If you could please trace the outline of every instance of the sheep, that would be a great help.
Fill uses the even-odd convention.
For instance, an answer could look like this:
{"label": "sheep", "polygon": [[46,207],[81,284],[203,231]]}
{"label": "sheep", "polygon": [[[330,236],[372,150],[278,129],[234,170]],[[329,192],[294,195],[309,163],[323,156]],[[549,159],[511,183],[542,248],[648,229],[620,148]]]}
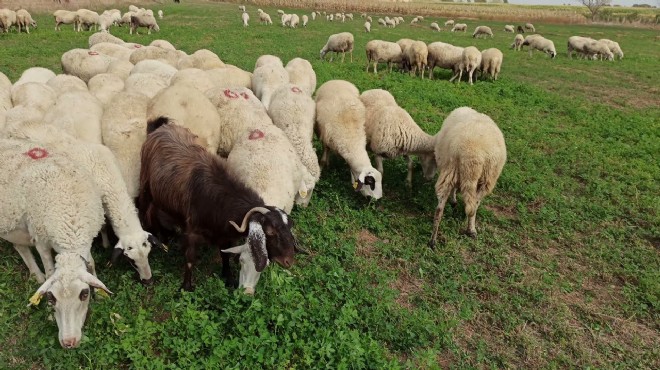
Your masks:
{"label": "sheep", "polygon": [[25,70],[22,74],[18,81],[15,82],[14,86],[18,86],[24,83],[31,82],[42,83],[46,83],[55,76],[55,73],[50,70],[46,68],[40,67],[32,67]]}
{"label": "sheep", "polygon": [[370,22],[368,23],[373,23],[373,21],[371,16],[367,16],[366,21]]}
{"label": "sheep", "polygon": [[411,25],[414,24],[418,23],[419,21],[420,20],[416,17],[412,19],[410,23]]}
{"label": "sheep", "polygon": [[426,68],[428,56],[428,47],[424,42],[420,41],[414,41],[411,45],[403,54],[403,58],[405,58],[408,64],[411,68],[410,74],[415,77],[416,71],[419,71],[420,75],[423,80],[424,76],[424,72]]}
{"label": "sheep", "polygon": [[[186,290],[193,290],[192,268],[196,260],[196,245],[198,241],[216,244],[222,248],[247,235],[247,242],[257,272],[263,271],[271,259],[286,268],[290,268],[294,262],[296,243],[291,231],[291,224],[282,210],[268,206],[256,192],[237,179],[224,160],[196,144],[195,137],[188,129],[167,123],[167,119],[162,117],[147,124],[148,135],[141,152],[140,189],[139,206],[141,219],[148,226],[157,228],[163,224],[163,218],[169,223],[173,223],[182,229],[185,237],[184,249],[187,260],[182,287]],[[222,253],[224,277],[230,279],[229,257]]]}
{"label": "sheep", "polygon": [[467,30],[467,24],[461,23],[457,23],[459,24],[455,24],[451,30],[451,32],[455,32],[460,31],[466,32]]}
{"label": "sheep", "polygon": [[130,28],[129,33],[131,34],[135,31],[138,35],[137,29],[140,27],[146,27],[148,30],[148,34],[151,34],[152,29],[157,32],[160,30],[155,18],[151,15],[145,13],[143,14],[132,15],[130,19]]}
{"label": "sheep", "polygon": [[[146,95],[131,92],[114,95],[104,110],[101,123],[103,144],[111,150],[115,157],[120,171],[127,188],[128,195],[133,199],[138,197],[139,190],[140,156],[141,147],[146,139],[147,109],[149,99]],[[98,75],[90,83],[98,77],[104,75]]]}
{"label": "sheep", "polygon": [[272,25],[272,21],[270,15],[264,12],[260,12],[259,15],[260,19],[260,23],[262,23],[268,25]]}
{"label": "sheep", "polygon": [[371,25],[372,24],[368,21],[367,20],[364,24],[364,28],[366,33],[370,33]]}
{"label": "sheep", "polygon": [[444,26],[454,26],[454,22],[455,24],[454,20],[447,20],[444,24]]}
{"label": "sheep", "polygon": [[470,84],[473,84],[472,79],[473,74],[476,69],[481,65],[481,59],[482,55],[476,47],[470,46],[464,49],[462,55],[458,70],[458,75],[454,74],[454,75],[450,80],[450,82],[454,80],[457,76],[458,78],[457,83],[461,83],[460,82],[462,75],[464,69],[468,74]]}
{"label": "sheep", "polygon": [[75,24],[76,14],[74,11],[60,10],[56,10],[53,14],[55,21],[55,30],[60,32],[60,24],[74,24],[74,31],[76,28]]}
{"label": "sheep", "polygon": [[224,68],[225,64],[216,54],[209,50],[205,49],[201,49],[196,51],[192,54],[185,57],[180,58],[177,65],[178,69],[181,70],[188,68],[196,68],[204,70],[208,70],[218,68]]}
{"label": "sheep", "polygon": [[86,9],[79,9],[75,12],[76,14],[75,22],[76,26],[76,31],[79,32],[82,30],[83,25],[89,30],[93,26],[96,28],[99,22],[99,13]]}
{"label": "sheep", "polygon": [[476,214],[478,206],[484,197],[492,192],[501,173],[506,160],[506,147],[503,134],[491,118],[468,107],[461,107],[451,112],[444,121],[436,139],[435,150],[435,157],[440,173],[434,189],[439,203],[434,214],[433,231],[429,245],[433,249],[437,239],[439,226],[447,199],[451,196],[450,203],[456,205],[456,190],[460,191],[463,196],[468,223],[467,234],[472,237],[476,237]]}
{"label": "sheep", "polygon": [[517,27],[517,32],[523,34],[525,33],[525,31],[523,27],[519,25]]}
{"label": "sheep", "polygon": [[147,108],[147,120],[151,121],[161,116],[165,116],[169,118],[172,123],[188,128],[194,134],[199,136],[198,143],[208,150],[211,153],[217,154],[220,137],[220,128],[219,124],[220,118],[215,107],[203,93],[194,88],[184,84],[178,84],[162,90],[155,96],[150,101]]}
{"label": "sheep", "polygon": [[[334,34],[329,37],[327,42],[321,50],[320,53],[320,59],[324,59],[324,56],[329,52],[335,52],[335,54],[342,53],[342,64],[344,61],[345,53],[348,52],[350,53],[351,61],[352,63],[352,55],[354,44],[354,37],[351,33],[347,32],[342,33]],[[332,56],[329,61],[332,62],[333,58]]]}
{"label": "sheep", "polygon": [[515,33],[515,27],[512,25],[505,25],[504,30],[506,32]]}
{"label": "sheep", "polygon": [[271,95],[279,85],[285,84],[289,82],[289,75],[286,69],[275,64],[269,64],[256,68],[252,76],[252,86],[255,94],[262,102],[264,106],[268,109],[270,102]]}
{"label": "sheep", "polygon": [[241,12],[245,13],[246,11],[246,7],[242,5],[241,5],[238,7]]}
{"label": "sheep", "polygon": [[510,48],[517,50],[515,51],[520,51],[524,42],[524,38],[522,34],[516,34],[515,38],[514,36],[514,41],[511,45]]}
{"label": "sheep", "polygon": [[132,69],[134,65],[128,61],[122,60],[116,60],[111,62],[108,66],[106,73],[114,74],[124,80],[129,76]]}
{"label": "sheep", "polygon": [[483,35],[484,39],[487,36],[493,37],[493,33],[490,27],[486,26],[477,26],[472,36],[473,38],[477,38]]}
{"label": "sheep", "polygon": [[283,63],[279,57],[272,55],[260,55],[262,56],[258,57],[255,63],[255,69],[259,68],[259,67],[270,64],[274,64],[281,67],[284,67]]}
{"label": "sheep", "polygon": [[503,59],[503,53],[499,49],[493,48],[489,48],[481,52],[482,55],[481,62],[479,69],[482,75],[484,74],[489,75],[492,79],[496,81],[500,71]]}
{"label": "sheep", "polygon": [[131,21],[131,17],[137,14],[137,13],[130,11],[123,14],[120,21],[119,20],[118,25],[129,25],[130,27]]}
{"label": "sheep", "polygon": [[99,30],[99,32],[109,33],[110,28],[115,22],[114,15],[104,13],[99,16],[98,26]]}
{"label": "sheep", "polygon": [[291,21],[292,15],[290,14],[283,14],[281,17],[281,22],[283,27],[289,26]]}
{"label": "sheep", "polygon": [[172,78],[178,71],[177,69],[166,63],[162,62],[158,60],[151,60],[147,59],[139,62],[135,65],[131,71],[131,74],[142,73],[151,73],[157,75],[165,80],[168,85]]}
{"label": "sheep", "polygon": [[146,59],[160,59],[170,65],[176,68],[178,65],[181,55],[176,51],[169,50],[154,46],[140,46],[135,49],[131,55],[129,61],[134,64]]}
{"label": "sheep", "polygon": [[547,54],[553,59],[556,57],[556,50],[554,44],[551,40],[545,38],[539,35],[531,35],[526,37],[522,45],[525,46],[525,45],[529,46],[529,52],[530,58],[535,49],[545,52]]}
{"label": "sheep", "polygon": [[88,39],[89,46],[90,48],[96,44],[104,42],[105,43],[111,43],[120,45],[124,45],[124,41],[119,38],[108,33],[98,32],[91,35]]}
{"label": "sheep", "polygon": [[378,20],[378,24],[382,26],[386,26],[386,22],[383,18],[379,18]]}
{"label": "sheep", "polygon": [[345,14],[345,16],[346,18],[351,20],[352,22],[354,19],[354,15],[352,13],[349,13]]}
{"label": "sheep", "polygon": [[304,27],[306,27],[308,23],[309,19],[307,15],[302,15],[303,28]]}
{"label": "sheep", "polygon": [[406,182],[407,187],[412,187],[412,175],[413,163],[410,154],[421,155],[424,173],[426,178],[431,178],[435,171],[434,154],[434,137],[424,132],[407,112],[396,104],[385,102],[385,104],[375,104],[368,107],[365,123],[365,131],[369,148],[375,155],[376,169],[383,175],[383,158],[393,158],[402,155],[408,160],[408,171]]}
{"label": "sheep", "polygon": [[595,59],[599,56],[602,61],[604,57],[605,58],[610,61],[614,60],[614,55],[605,42],[593,40],[592,41],[586,42],[583,46],[582,52]]}
{"label": "sheep", "polygon": [[535,32],[535,27],[530,23],[526,23],[524,27],[527,31]]}
{"label": "sheep", "polygon": [[121,45],[116,44],[112,43],[102,42],[94,45],[89,49],[94,52],[95,52],[112,57],[118,59],[122,60],[129,61],[133,50],[127,48]]}
{"label": "sheep", "polygon": [[434,22],[430,24],[430,29],[436,31],[441,31],[440,27],[439,27],[438,23]]}
{"label": "sheep", "polygon": [[[290,141],[302,163],[313,178],[313,184],[309,184],[311,189],[320,177],[320,169],[316,153],[312,144],[315,116],[315,102],[310,96],[304,93],[302,88],[294,84],[290,83],[281,86],[273,93],[271,102],[268,113],[272,120],[274,125],[280,128]],[[306,206],[311,196],[311,191],[309,188],[304,196],[299,196],[296,203],[302,205]]]}
{"label": "sheep", "polygon": [[243,27],[248,27],[249,25],[248,23],[250,18],[248,13],[247,12],[243,12],[241,15],[241,19],[242,21]]}
{"label": "sheep", "polygon": [[608,39],[601,39],[597,41],[599,41],[604,43],[608,46],[612,53],[617,55],[619,59],[619,60],[623,59],[624,54],[618,42],[613,41]]}
{"label": "sheep", "polygon": [[387,63],[391,73],[393,63],[401,63],[403,55],[402,54],[401,47],[397,43],[379,40],[372,40],[367,43],[366,48],[367,61],[366,70],[368,73],[369,66],[373,61],[373,66],[374,74],[377,74],[377,63],[382,62]]}
{"label": "sheep", "polygon": [[15,11],[8,9],[0,9],[0,28],[4,28],[5,33],[8,33],[11,27],[17,25],[17,15]]}
{"label": "sheep", "polygon": [[133,5],[129,5],[128,9],[129,9],[130,12],[136,12],[136,13],[140,11],[140,8],[136,7],[138,6]]}
{"label": "sheep", "polygon": [[301,58],[294,58],[288,62],[285,68],[289,76],[289,82],[299,86],[307,95],[312,96],[316,88],[317,79],[316,74],[310,62]]}
{"label": "sheep", "polygon": [[386,26],[390,28],[395,28],[396,26],[396,24],[393,19],[386,19]]}
{"label": "sheep", "polygon": [[317,14],[316,12],[312,12],[311,15],[312,21],[315,21]]}
{"label": "sheep", "polygon": [[377,108],[381,106],[397,106],[395,99],[389,91],[381,89],[371,89],[363,92],[359,97],[365,108],[365,122],[371,120],[371,113]]}
{"label": "sheep", "polygon": [[30,14],[27,10],[23,9],[16,10],[16,17],[19,34],[20,33],[22,26],[26,31],[29,35],[29,27],[37,28],[37,22],[33,20]]}
{"label": "sheep", "polygon": [[277,11],[278,15],[279,15],[281,16],[285,14],[283,10],[278,9]]}
{"label": "sheep", "polygon": [[327,166],[329,162],[329,150],[336,152],[349,163],[353,187],[364,195],[378,199],[382,197],[382,175],[371,164],[366,149],[366,136],[364,127],[365,115],[365,108],[359,97],[359,92],[355,86],[349,82],[340,80],[332,80],[321,85],[316,94],[316,125],[320,140],[323,144],[323,153],[320,163],[322,167]]}
{"label": "sheep", "polygon": [[21,106],[36,110],[43,116],[54,104],[57,96],[54,90],[45,84],[34,82],[28,82],[23,84],[18,85],[11,87],[11,100],[14,107]]}
{"label": "sheep", "polygon": [[103,107],[107,109],[108,105],[114,97],[114,96],[125,89],[124,79],[112,73],[102,73],[91,78],[88,83],[88,89],[90,93],[100,101]]}
{"label": "sheep", "polygon": [[97,74],[106,72],[111,62],[115,61],[117,59],[94,51],[83,49],[71,49],[63,54],[61,58],[62,69],[64,73],[76,76],[86,82],[88,82],[90,78]]}
{"label": "sheep", "polygon": [[80,140],[90,143],[102,144],[101,129],[101,119],[103,112],[103,107],[102,103],[87,91],[71,91],[58,96],[54,106],[47,111],[43,119],[43,122],[58,128],[72,136]]}
{"label": "sheep", "polygon": [[215,87],[214,83],[210,80],[206,72],[203,70],[195,68],[189,68],[180,70],[174,75],[170,81],[170,86],[181,84],[186,84],[197,89],[201,92],[204,92]]}
{"label": "sheep", "polygon": [[156,74],[150,73],[135,73],[128,76],[124,83],[125,83],[124,92],[136,92],[141,93],[151,98],[158,94],[162,90],[168,87],[168,84],[166,79]]}
{"label": "sheep", "polygon": [[158,14],[159,19],[163,19],[164,15],[162,10],[158,10],[157,14]]}
{"label": "sheep", "polygon": [[576,36],[572,36],[568,38],[567,47],[567,55],[569,59],[572,59],[573,52],[576,52],[582,55],[583,51],[584,45],[589,42],[594,41],[594,39],[588,37]]}
{"label": "sheep", "polygon": [[252,73],[245,71],[231,65],[226,65],[226,68],[217,68],[205,71],[210,81],[217,87],[227,87],[231,88],[236,87],[240,87],[253,88],[252,83]]}
{"label": "sheep", "polygon": [[300,21],[300,17],[296,14],[292,14],[290,19],[289,26],[292,28],[296,28],[298,25]]}

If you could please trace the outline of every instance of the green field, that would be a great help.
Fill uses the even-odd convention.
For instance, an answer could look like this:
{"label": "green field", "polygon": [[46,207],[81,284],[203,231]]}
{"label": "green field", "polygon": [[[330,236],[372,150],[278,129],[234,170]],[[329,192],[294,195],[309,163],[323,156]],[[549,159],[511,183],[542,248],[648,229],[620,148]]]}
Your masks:
{"label": "green field", "polygon": [[[411,190],[405,188],[406,160],[385,160],[384,197],[372,202],[351,190],[347,165],[336,155],[323,173],[308,209],[293,209],[297,238],[312,255],[301,257],[290,273],[272,265],[263,275],[254,298],[227,288],[219,277],[221,265],[215,248],[203,248],[196,273],[197,288],[194,293],[179,292],[184,258],[174,242],[168,253],[153,251],[151,262],[156,284],[148,289],[138,284],[128,263],[107,269],[110,251],[94,248],[100,278],[115,294],[110,298],[95,297],[80,349],[66,351],[58,345],[56,324],[44,302],[38,309],[25,307],[37,286],[13,247],[0,241],[0,368],[37,369],[44,368],[137,369],[300,368],[660,368],[660,106],[660,51],[655,31],[611,26],[536,25],[537,31],[556,43],[557,59],[508,50],[514,35],[502,32],[505,22],[467,20],[469,33],[431,33],[428,17],[421,26],[402,25],[392,30],[373,25],[371,34],[364,34],[361,19],[341,24],[316,19],[305,30],[259,25],[255,7],[248,6],[252,25],[244,29],[236,5],[186,4],[167,4],[160,33],[128,36],[128,28],[112,28],[113,35],[142,44],[164,38],[188,53],[204,48],[214,51],[226,62],[251,71],[259,55],[276,54],[285,62],[297,56],[310,60],[317,74],[318,86],[330,79],[346,79],[362,90],[387,88],[426,132],[437,133],[444,118],[455,108],[469,106],[492,117],[504,133],[509,157],[494,193],[485,199],[477,214],[478,239],[464,237],[465,217],[462,207],[447,210],[439,229],[444,239],[434,251],[428,248],[436,200],[432,182],[424,181],[417,162]],[[499,81],[449,84],[450,71],[436,70],[436,81],[422,80],[399,73],[365,73],[364,45],[371,39],[397,40],[404,37],[503,50],[505,57]],[[51,15],[35,15],[40,27],[30,34],[0,34],[0,71],[15,81],[26,67],[43,66],[61,73],[60,57],[67,49],[87,47],[88,33],[74,33],[69,25],[56,33]],[[618,40],[626,56],[622,61],[602,62],[566,59],[565,42],[571,34]],[[321,62],[317,54],[331,33],[353,31],[356,44],[353,63]],[[493,39],[472,40],[471,33],[477,24],[489,24],[496,33]],[[262,7],[276,20],[276,9]]]}

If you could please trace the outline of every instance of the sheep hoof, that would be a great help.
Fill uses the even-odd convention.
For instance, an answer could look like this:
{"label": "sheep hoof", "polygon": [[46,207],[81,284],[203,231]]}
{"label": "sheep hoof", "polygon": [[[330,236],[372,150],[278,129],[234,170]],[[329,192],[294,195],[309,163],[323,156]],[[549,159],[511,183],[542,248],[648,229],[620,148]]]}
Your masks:
{"label": "sheep hoof", "polygon": [[428,244],[428,247],[433,250],[435,249],[436,241],[437,240],[431,239]]}
{"label": "sheep hoof", "polygon": [[477,237],[477,232],[472,230],[465,230],[463,233],[467,236],[471,238],[476,239]]}
{"label": "sheep hoof", "polygon": [[181,289],[188,292],[192,292],[195,290],[195,286],[191,283],[187,282],[184,282],[181,287]]}

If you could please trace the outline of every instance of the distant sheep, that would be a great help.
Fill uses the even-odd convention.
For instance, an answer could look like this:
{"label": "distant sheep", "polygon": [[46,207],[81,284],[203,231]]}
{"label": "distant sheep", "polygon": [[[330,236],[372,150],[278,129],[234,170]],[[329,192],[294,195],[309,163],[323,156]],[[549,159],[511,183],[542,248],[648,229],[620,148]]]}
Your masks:
{"label": "distant sheep", "polygon": [[499,50],[495,48],[488,48],[490,49],[483,50],[482,53],[481,63],[479,69],[482,75],[490,76],[494,80],[496,81],[500,72],[503,59],[503,53]]}
{"label": "distant sheep", "polygon": [[402,53],[401,48],[397,43],[379,40],[372,40],[367,43],[366,48],[367,63],[366,70],[368,72],[370,64],[373,63],[374,74],[377,74],[377,65],[380,61],[386,63],[391,73],[392,69],[392,65],[396,63],[400,63],[402,59]]}
{"label": "distant sheep", "polygon": [[[344,61],[346,51],[350,53],[351,63],[352,61],[352,55],[354,44],[354,37],[351,33],[347,32],[342,32],[344,33],[334,34],[329,37],[327,42],[321,50],[320,53],[320,59],[324,59],[324,56],[329,52],[334,52],[335,54],[342,53],[342,64]],[[332,62],[333,58],[332,56],[330,60]]]}
{"label": "distant sheep", "polygon": [[243,27],[248,27],[249,25],[248,23],[250,18],[248,13],[247,12],[243,12],[241,16],[242,21],[243,25]]}
{"label": "distant sheep", "polygon": [[372,24],[368,21],[367,20],[364,24],[364,28],[366,33],[370,33],[371,25]]}
{"label": "distant sheep", "polygon": [[556,56],[556,50],[554,44],[551,40],[545,38],[539,35],[531,35],[526,38],[522,45],[525,46],[529,46],[529,52],[530,58],[534,50],[538,50],[542,51],[547,54],[554,59]]}
{"label": "distant sheep", "polygon": [[515,33],[515,27],[512,25],[505,25],[504,30],[506,32]]}
{"label": "distant sheep", "polygon": [[484,37],[484,38],[488,36],[493,37],[493,33],[490,27],[486,26],[478,26],[473,33],[472,37],[474,38],[478,38],[482,36]]}
{"label": "distant sheep", "polygon": [[514,38],[514,42],[511,44],[510,48],[517,50],[515,51],[520,51],[524,42],[524,37],[522,34],[517,34]]}
{"label": "distant sheep", "polygon": [[438,24],[439,23],[434,22],[430,24],[430,28],[435,31],[439,31],[441,30]]}
{"label": "distant sheep", "polygon": [[536,32],[535,29],[534,25],[530,23],[526,23],[524,27],[526,31]]}
{"label": "distant sheep", "polygon": [[459,23],[460,24],[455,24],[451,30],[451,32],[455,32],[460,31],[466,32],[467,30],[467,24]]}
{"label": "distant sheep", "polygon": [[608,46],[612,53],[618,56],[619,60],[623,58],[624,54],[618,42],[613,41],[608,39],[601,39],[597,41],[599,41],[604,43]]}
{"label": "distant sheep", "polygon": [[458,77],[457,83],[460,83],[462,76],[463,69],[468,73],[468,79],[470,84],[474,84],[472,78],[475,70],[481,65],[481,60],[482,54],[476,47],[470,46],[464,49],[462,54],[461,61],[458,68],[459,72],[458,75],[455,74],[450,80],[451,83],[456,77]]}
{"label": "distant sheep", "polygon": [[444,24],[444,26],[453,26],[455,22],[453,21],[455,20],[447,20]]}

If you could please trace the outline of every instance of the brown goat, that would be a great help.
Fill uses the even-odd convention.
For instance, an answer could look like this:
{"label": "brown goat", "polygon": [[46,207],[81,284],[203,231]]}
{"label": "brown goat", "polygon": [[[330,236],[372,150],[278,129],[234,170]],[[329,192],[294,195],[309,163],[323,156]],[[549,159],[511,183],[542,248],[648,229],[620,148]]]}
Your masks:
{"label": "brown goat", "polygon": [[[140,191],[138,200],[140,215],[147,229],[171,228],[178,227],[184,232],[184,248],[186,260],[183,288],[189,291],[193,289],[192,278],[192,268],[196,259],[196,244],[200,242],[215,244],[222,249],[226,249],[239,239],[246,236],[257,272],[262,272],[271,258],[286,269],[294,264],[294,254],[297,250],[295,239],[291,232],[292,224],[285,212],[275,207],[266,206],[256,192],[238,180],[229,170],[224,159],[210,153],[196,142],[196,136],[186,128],[171,124],[166,117],[160,117],[147,124],[148,135],[141,152]],[[223,278],[232,281],[229,265],[229,255],[222,252],[223,266]]]}

